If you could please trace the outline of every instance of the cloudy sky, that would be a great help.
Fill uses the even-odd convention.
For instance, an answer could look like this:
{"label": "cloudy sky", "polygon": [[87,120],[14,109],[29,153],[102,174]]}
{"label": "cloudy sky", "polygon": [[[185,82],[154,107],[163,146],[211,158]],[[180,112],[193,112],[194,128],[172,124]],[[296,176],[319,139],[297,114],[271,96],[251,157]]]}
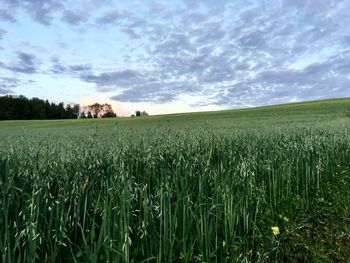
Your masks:
{"label": "cloudy sky", "polygon": [[161,1],[139,0],[0,0],[0,95],[10,94],[47,99],[57,102],[74,103],[111,102],[119,115],[127,115],[138,109],[147,111],[152,114],[237,108],[325,98],[350,96],[350,0],[231,0],[183,0]]}

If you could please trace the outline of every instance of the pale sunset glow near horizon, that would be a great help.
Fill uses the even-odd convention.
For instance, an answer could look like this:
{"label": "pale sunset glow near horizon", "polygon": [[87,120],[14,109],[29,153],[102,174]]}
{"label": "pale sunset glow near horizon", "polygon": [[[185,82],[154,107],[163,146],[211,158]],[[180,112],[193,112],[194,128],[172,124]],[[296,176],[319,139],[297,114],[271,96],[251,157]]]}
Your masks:
{"label": "pale sunset glow near horizon", "polygon": [[21,95],[46,99],[54,102],[77,103],[85,105],[97,102],[111,104],[119,116],[128,116],[136,110],[144,110],[151,114],[157,114],[215,110],[258,106],[301,101],[350,96],[350,1],[316,0],[257,0],[245,1],[207,0],[202,1],[188,0],[159,1],[75,0],[0,0],[0,95]]}

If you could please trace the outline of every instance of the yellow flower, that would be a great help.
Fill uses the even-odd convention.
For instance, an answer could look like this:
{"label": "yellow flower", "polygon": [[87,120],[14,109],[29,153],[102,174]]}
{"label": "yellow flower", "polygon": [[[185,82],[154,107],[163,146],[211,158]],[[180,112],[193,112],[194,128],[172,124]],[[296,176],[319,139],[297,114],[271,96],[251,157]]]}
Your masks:
{"label": "yellow flower", "polygon": [[271,227],[272,230],[274,235],[276,236],[280,234],[280,231],[278,226]]}

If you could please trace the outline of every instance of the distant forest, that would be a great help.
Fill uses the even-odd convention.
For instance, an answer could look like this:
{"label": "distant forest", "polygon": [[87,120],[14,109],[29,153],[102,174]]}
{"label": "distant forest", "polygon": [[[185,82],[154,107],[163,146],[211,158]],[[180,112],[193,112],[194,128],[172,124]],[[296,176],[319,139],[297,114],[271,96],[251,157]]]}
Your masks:
{"label": "distant forest", "polygon": [[57,104],[37,98],[33,98],[29,99],[24,96],[4,96],[0,98],[0,120],[12,120],[55,119],[66,119],[89,118],[93,118],[116,117],[116,115],[113,111],[111,105],[107,104],[101,104],[97,103],[88,106],[82,107],[78,104],[70,105],[66,105],[62,102]]}

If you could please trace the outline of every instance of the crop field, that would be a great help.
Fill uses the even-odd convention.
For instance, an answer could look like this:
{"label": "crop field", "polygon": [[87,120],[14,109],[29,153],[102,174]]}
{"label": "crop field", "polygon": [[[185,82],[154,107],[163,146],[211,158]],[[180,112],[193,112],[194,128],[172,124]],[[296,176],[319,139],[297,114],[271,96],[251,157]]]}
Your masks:
{"label": "crop field", "polygon": [[281,105],[250,109],[127,118],[45,121],[0,121],[0,244],[1,262],[249,262],[346,262],[350,257],[350,99],[329,100]]}

